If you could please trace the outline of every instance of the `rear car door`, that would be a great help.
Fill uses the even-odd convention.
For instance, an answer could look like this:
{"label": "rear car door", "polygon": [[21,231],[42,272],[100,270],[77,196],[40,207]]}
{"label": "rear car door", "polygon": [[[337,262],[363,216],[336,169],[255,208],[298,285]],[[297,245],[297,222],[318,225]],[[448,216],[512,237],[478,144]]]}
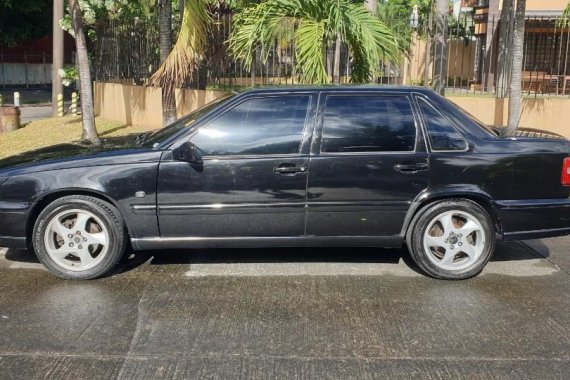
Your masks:
{"label": "rear car door", "polygon": [[413,199],[428,186],[429,163],[425,144],[409,93],[376,92],[331,92],[321,94],[319,102],[319,117],[312,149],[307,199],[308,204],[307,235],[320,236],[395,236],[401,233],[405,217]]}
{"label": "rear car door", "polygon": [[304,236],[306,191],[311,131],[317,98],[315,93],[294,93],[288,94],[253,96],[247,97],[217,118],[193,132],[190,141],[196,145],[203,155],[203,167],[198,170],[190,164],[171,160],[162,162],[159,169],[158,192],[158,206],[160,233],[164,237],[244,237],[267,236]]}

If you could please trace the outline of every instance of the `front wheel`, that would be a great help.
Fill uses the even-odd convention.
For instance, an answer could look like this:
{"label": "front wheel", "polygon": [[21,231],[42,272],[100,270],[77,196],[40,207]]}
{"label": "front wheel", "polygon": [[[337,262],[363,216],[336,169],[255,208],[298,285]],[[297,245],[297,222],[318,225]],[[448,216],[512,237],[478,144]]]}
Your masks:
{"label": "front wheel", "polygon": [[50,204],[40,213],[34,227],[33,236],[33,246],[38,258],[53,274],[66,279],[90,279],[102,276],[110,272],[114,268],[125,252],[127,239],[126,229],[118,210],[108,202],[89,196],[74,195],[60,198]]}
{"label": "front wheel", "polygon": [[451,199],[433,203],[421,211],[414,217],[407,234],[407,243],[411,256],[419,267],[429,275],[436,278],[454,280],[466,279],[478,275],[488,262],[494,251],[495,241],[495,231],[491,217],[482,207],[475,202],[463,199]]}

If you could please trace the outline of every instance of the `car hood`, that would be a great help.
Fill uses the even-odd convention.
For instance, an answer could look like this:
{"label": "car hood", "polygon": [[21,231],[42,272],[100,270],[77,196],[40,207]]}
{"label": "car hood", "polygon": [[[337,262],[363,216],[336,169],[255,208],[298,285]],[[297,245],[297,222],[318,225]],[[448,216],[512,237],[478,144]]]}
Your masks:
{"label": "car hood", "polygon": [[95,146],[76,143],[61,144],[26,152],[0,160],[0,176],[10,174],[15,171],[19,172],[24,171],[28,172],[42,170],[46,170],[84,166],[102,165],[111,164],[121,164],[139,161],[153,161],[159,159],[160,153],[148,148],[142,148],[134,144],[117,144],[104,142],[102,146]]}

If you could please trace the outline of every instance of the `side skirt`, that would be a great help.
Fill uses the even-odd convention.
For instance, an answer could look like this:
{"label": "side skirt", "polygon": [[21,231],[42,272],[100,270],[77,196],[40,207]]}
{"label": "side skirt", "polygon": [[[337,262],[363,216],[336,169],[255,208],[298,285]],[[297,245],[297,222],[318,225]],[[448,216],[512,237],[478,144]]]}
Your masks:
{"label": "side skirt", "polygon": [[394,236],[373,237],[369,236],[346,236],[318,237],[314,236],[288,237],[189,237],[185,238],[169,237],[137,238],[130,239],[134,250],[177,249],[200,248],[253,248],[276,247],[368,247],[399,248],[403,245],[404,237],[396,235]]}

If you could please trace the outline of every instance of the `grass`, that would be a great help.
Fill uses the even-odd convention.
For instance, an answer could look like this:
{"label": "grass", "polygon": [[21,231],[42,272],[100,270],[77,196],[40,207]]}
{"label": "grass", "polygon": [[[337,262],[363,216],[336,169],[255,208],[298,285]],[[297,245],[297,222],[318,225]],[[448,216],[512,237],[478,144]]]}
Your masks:
{"label": "grass", "polygon": [[[79,142],[82,133],[81,120],[81,116],[67,116],[60,118],[52,118],[34,121],[27,124],[22,128],[12,132],[0,134],[0,158],[16,155],[23,152],[57,144]],[[133,135],[148,131],[148,128],[142,127],[128,127],[119,123],[96,118],[96,126],[100,137],[103,141],[109,138],[121,137],[133,134]]]}

